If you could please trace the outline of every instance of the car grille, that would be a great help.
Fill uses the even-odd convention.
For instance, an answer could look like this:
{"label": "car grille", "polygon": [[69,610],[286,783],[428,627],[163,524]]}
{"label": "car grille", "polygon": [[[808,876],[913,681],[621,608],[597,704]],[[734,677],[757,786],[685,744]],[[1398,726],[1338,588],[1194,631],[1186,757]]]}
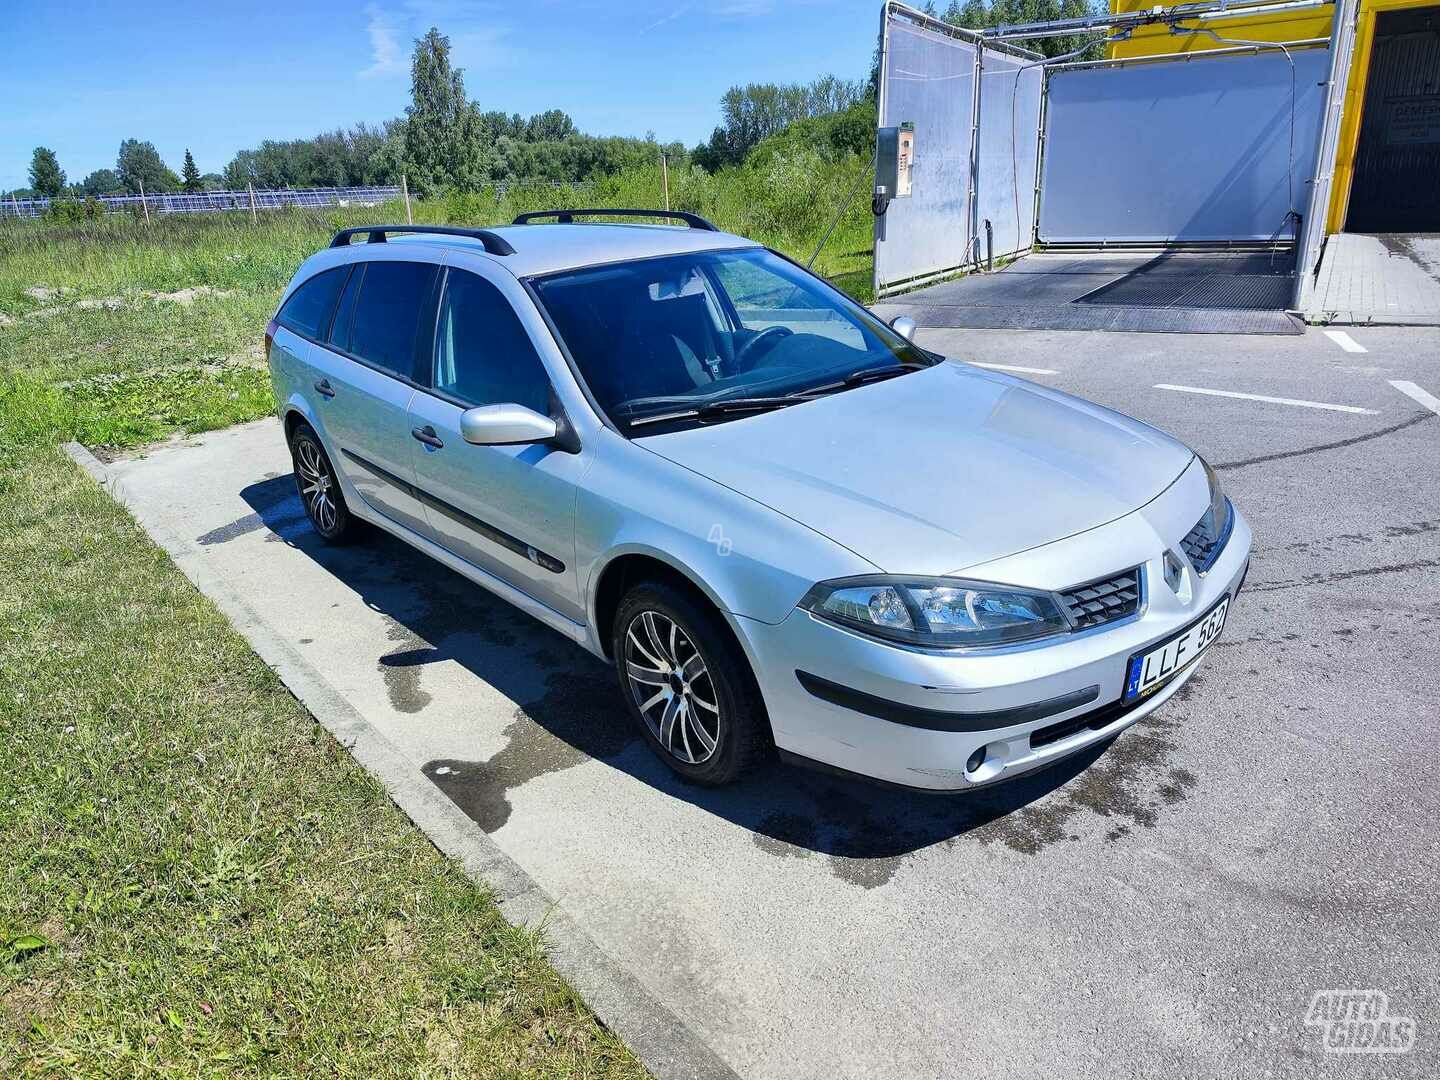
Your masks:
{"label": "car grille", "polygon": [[1228,530],[1221,532],[1216,530],[1213,513],[1208,509],[1201,518],[1181,542],[1180,546],[1197,572],[1202,574],[1208,571],[1218,558],[1228,538]]}
{"label": "car grille", "polygon": [[1076,629],[1085,629],[1110,623],[1134,615],[1139,611],[1141,594],[1140,579],[1141,568],[1136,567],[1117,575],[1089,582],[1060,592],[1060,600],[1075,621]]}

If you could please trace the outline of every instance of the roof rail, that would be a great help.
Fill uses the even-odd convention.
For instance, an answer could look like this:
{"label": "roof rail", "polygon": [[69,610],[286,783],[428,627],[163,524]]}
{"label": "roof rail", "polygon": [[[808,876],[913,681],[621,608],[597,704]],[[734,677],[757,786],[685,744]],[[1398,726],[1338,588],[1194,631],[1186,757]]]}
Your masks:
{"label": "roof rail", "polygon": [[357,235],[366,235],[368,243],[385,243],[389,234],[433,234],[466,237],[480,240],[488,253],[499,256],[515,254],[513,246],[502,237],[492,231],[484,229],[454,226],[416,225],[375,225],[345,228],[336,232],[330,244],[331,248],[349,246],[352,238]]}
{"label": "roof rail", "polygon": [[511,224],[517,225],[526,224],[542,219],[553,218],[559,223],[572,223],[576,216],[598,216],[672,219],[686,224],[689,228],[707,231],[719,231],[715,225],[701,216],[689,212],[653,209],[629,208],[573,208],[527,212],[517,215]]}

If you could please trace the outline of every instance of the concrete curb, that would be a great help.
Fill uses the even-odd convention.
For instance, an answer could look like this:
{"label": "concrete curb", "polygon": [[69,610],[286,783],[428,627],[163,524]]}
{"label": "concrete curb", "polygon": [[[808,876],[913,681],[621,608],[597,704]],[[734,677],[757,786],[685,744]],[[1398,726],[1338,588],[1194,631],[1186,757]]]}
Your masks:
{"label": "concrete curb", "polygon": [[543,927],[549,961],[607,1027],[617,1034],[657,1080],[739,1080],[738,1075],[686,1024],[598,946],[489,836],[467,817],[286,642],[274,635],[188,540],[153,521],[147,521],[105,465],[79,444],[71,441],[62,449],[136,519],[149,536],[165,549],[181,572],[221,611],[322,726],[382,783],[392,799],[444,854],[456,860],[471,878],[491,890],[504,917],[515,926]]}

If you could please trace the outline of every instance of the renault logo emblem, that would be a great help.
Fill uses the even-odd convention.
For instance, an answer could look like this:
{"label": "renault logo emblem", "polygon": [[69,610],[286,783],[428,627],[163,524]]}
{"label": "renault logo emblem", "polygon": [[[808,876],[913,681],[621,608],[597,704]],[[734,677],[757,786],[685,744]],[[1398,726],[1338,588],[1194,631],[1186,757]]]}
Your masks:
{"label": "renault logo emblem", "polygon": [[1183,565],[1173,552],[1167,550],[1163,557],[1163,566],[1165,580],[1174,593],[1180,594],[1183,581]]}

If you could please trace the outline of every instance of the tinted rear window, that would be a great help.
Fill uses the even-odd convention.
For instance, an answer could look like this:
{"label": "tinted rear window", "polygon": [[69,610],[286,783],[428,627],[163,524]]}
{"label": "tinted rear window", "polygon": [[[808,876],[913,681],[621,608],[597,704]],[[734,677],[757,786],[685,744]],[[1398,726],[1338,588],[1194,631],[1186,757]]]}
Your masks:
{"label": "tinted rear window", "polygon": [[436,268],[429,264],[387,261],[375,261],[367,264],[355,307],[348,351],[368,363],[407,378],[413,377],[416,342],[422,310],[426,308]]}
{"label": "tinted rear window", "polygon": [[291,294],[277,317],[280,324],[307,338],[319,339],[327,328],[339,293],[350,267],[342,267],[323,272],[309,279]]}

